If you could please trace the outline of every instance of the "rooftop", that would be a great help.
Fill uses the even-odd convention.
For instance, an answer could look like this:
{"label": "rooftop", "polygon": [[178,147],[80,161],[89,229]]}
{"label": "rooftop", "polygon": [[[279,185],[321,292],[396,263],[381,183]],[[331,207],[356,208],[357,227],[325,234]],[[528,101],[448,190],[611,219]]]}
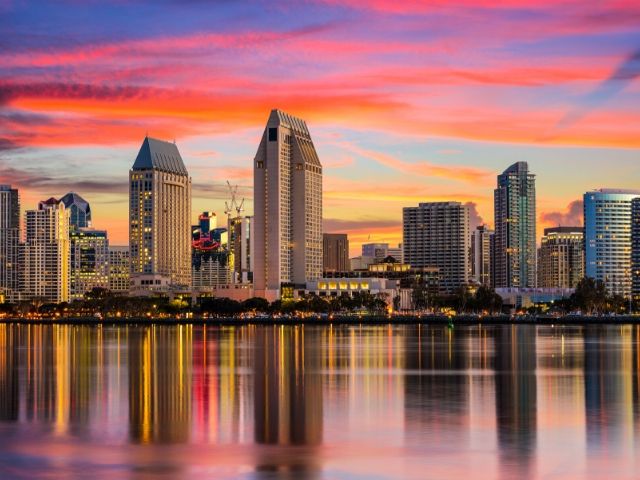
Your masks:
{"label": "rooftop", "polygon": [[180,175],[189,175],[176,145],[172,143],[148,137],[145,138],[131,170],[140,170],[155,169]]}

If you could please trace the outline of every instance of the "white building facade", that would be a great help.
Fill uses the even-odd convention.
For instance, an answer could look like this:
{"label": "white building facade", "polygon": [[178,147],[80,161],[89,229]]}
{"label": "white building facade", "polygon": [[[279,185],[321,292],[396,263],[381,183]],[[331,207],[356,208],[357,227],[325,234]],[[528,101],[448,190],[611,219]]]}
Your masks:
{"label": "white building facade", "polygon": [[255,294],[270,300],[279,298],[283,283],[304,289],[306,282],[319,278],[322,274],[322,167],[307,127],[304,121],[278,110],[272,110],[254,160],[254,270],[253,274]]}

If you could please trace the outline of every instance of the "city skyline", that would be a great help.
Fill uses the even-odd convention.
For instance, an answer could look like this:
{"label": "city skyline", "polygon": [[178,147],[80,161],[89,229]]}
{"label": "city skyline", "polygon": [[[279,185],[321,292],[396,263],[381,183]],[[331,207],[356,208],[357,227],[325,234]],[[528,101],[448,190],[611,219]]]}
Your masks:
{"label": "city skyline", "polygon": [[[195,4],[158,8],[143,2],[130,6],[93,5],[81,10],[12,5],[4,7],[10,33],[3,53],[1,182],[21,189],[23,212],[43,199],[72,190],[91,201],[96,229],[109,229],[112,244],[127,244],[126,172],[144,134],[178,143],[194,182],[192,220],[200,210],[222,211],[226,196],[225,179],[239,185],[249,215],[252,211],[251,163],[268,110],[279,108],[305,119],[314,130],[314,142],[324,166],[325,232],[348,232],[352,257],[366,241],[396,244],[401,240],[401,207],[427,201],[473,202],[472,227],[480,220],[493,226],[492,188],[495,173],[518,161],[526,161],[537,176],[538,229],[580,222],[582,193],[600,187],[633,188],[638,175],[638,89],[638,7],[609,1],[585,9],[576,2],[548,3],[521,2],[496,7],[472,0],[461,6],[415,2],[401,5],[382,1],[370,4],[313,2],[302,10],[290,2],[270,2],[266,18],[258,13],[264,4],[223,5],[208,11]],[[178,7],[180,22],[170,22]],[[44,33],[33,37],[34,28]]]}

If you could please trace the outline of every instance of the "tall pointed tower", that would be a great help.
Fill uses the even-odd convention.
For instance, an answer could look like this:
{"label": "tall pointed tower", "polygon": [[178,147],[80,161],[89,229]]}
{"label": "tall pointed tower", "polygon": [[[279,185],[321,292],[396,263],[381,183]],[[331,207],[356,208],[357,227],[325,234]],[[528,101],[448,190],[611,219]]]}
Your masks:
{"label": "tall pointed tower", "polygon": [[145,291],[164,290],[171,287],[189,288],[191,281],[191,255],[190,232],[191,200],[191,180],[176,145],[171,143],[146,137],[144,140],[130,173],[130,225],[129,234],[132,289]]}
{"label": "tall pointed tower", "polygon": [[283,284],[302,289],[307,281],[319,278],[322,273],[322,167],[305,122],[279,110],[272,110],[254,160],[254,287],[256,295],[272,300],[281,296]]}

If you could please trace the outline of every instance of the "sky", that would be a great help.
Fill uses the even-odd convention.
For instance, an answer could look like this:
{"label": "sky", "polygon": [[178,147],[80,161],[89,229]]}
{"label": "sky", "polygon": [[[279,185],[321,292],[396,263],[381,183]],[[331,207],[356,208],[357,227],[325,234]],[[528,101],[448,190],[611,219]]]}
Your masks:
{"label": "sky", "polygon": [[128,243],[128,172],[146,135],[176,142],[193,180],[193,215],[212,209],[222,219],[228,179],[245,199],[245,214],[252,214],[252,163],[271,108],[278,108],[306,120],[324,169],[324,231],[349,233],[352,255],[358,254],[361,242],[401,242],[402,207],[430,201],[460,201],[472,205],[472,223],[493,224],[493,192],[498,174],[516,161],[527,161],[537,180],[538,235],[548,226],[581,224],[581,194],[595,188],[640,188],[640,1],[487,0],[305,0],[234,1],[172,0],[99,2],[91,0],[40,2],[0,0],[0,183],[19,187],[23,209],[34,208],[39,200],[75,191],[91,203],[94,227],[108,229],[111,245]]}

